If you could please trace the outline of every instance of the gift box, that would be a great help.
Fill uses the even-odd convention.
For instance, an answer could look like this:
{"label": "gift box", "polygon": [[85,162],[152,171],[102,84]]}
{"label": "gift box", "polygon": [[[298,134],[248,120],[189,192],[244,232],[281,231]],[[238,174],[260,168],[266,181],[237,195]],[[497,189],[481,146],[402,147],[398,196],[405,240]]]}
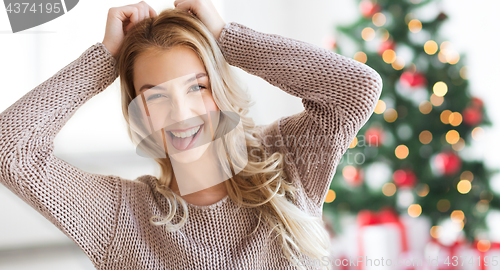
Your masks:
{"label": "gift box", "polygon": [[450,245],[446,245],[440,242],[438,239],[432,238],[430,242],[426,245],[425,250],[425,259],[426,269],[433,270],[464,270],[462,260],[463,257],[459,257],[465,255],[465,251],[467,248],[467,243],[464,239],[460,238],[456,240]]}
{"label": "gift box", "polygon": [[481,243],[476,240],[471,244],[463,251],[461,255],[466,259],[462,268],[464,270],[496,270],[500,269],[500,242],[491,242],[485,241]]}
{"label": "gift box", "polygon": [[403,262],[410,257],[410,253],[406,228],[396,212],[391,207],[383,207],[380,211],[376,212],[368,210],[363,210],[358,213],[357,226],[358,224],[357,243],[358,250],[357,255],[358,260],[357,269],[362,270],[412,270],[416,268],[411,265],[408,266]]}

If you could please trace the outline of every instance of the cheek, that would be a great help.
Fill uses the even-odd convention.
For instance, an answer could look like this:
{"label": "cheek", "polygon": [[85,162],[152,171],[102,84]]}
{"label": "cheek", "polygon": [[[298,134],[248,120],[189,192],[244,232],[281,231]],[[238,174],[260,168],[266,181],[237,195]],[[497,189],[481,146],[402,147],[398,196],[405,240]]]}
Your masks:
{"label": "cheek", "polygon": [[218,111],[219,109],[217,106],[213,97],[211,94],[208,94],[203,96],[203,100],[205,107],[206,110],[209,111]]}
{"label": "cheek", "polygon": [[[212,128],[208,128],[204,131],[208,133],[206,134],[212,134],[212,140],[214,135],[215,134],[213,134],[218,126],[219,122],[219,109],[215,101],[211,95],[208,95],[204,96],[204,104],[205,108],[203,108],[203,109],[206,113],[204,117],[203,117],[206,123],[210,125],[211,123]],[[209,118],[207,114],[211,115],[209,120],[208,118]],[[205,127],[209,127],[208,125]]]}
{"label": "cheek", "polygon": [[[215,101],[211,95],[206,95],[203,99],[205,108],[203,109],[207,112],[205,113],[209,113],[211,114],[209,115],[218,115],[218,113],[214,114],[213,114],[213,112],[217,112],[220,110],[215,102]],[[217,120],[219,119],[214,119],[216,122],[213,124],[217,124]],[[210,113],[211,111],[212,113]]]}

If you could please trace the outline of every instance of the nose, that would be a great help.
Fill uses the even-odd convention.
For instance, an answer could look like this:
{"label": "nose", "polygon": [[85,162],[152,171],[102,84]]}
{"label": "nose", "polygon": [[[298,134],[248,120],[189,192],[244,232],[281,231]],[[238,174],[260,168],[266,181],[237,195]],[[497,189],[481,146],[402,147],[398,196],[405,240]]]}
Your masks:
{"label": "nose", "polygon": [[190,108],[189,104],[186,103],[184,98],[175,98],[172,102],[171,107],[169,110],[169,117],[171,122],[170,125],[179,126],[187,125],[188,123],[189,118],[193,117],[191,108]]}

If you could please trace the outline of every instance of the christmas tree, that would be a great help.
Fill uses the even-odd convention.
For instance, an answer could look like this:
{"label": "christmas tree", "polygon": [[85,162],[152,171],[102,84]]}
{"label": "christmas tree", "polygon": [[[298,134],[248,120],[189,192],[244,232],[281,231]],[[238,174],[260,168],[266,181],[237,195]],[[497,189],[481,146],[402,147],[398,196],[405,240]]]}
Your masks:
{"label": "christmas tree", "polygon": [[[366,64],[379,72],[383,80],[383,91],[373,114],[360,131],[341,160],[326,199],[325,212],[336,214],[347,213],[356,214],[363,210],[378,210],[385,206],[390,206],[400,214],[406,213],[412,217],[428,216],[434,226],[429,233],[435,237],[433,231],[442,220],[449,219],[458,222],[468,240],[473,241],[479,232],[486,230],[484,219],[489,210],[500,208],[500,199],[494,196],[489,185],[489,179],[496,172],[484,166],[483,161],[467,159],[464,149],[471,147],[471,142],[480,138],[484,127],[491,125],[481,99],[471,96],[467,76],[466,57],[454,49],[453,44],[439,30],[448,16],[437,8],[436,1],[414,0],[386,0],[372,1],[364,0],[359,2],[360,18],[351,25],[337,27],[331,50]],[[342,50],[355,48],[353,53]]]}

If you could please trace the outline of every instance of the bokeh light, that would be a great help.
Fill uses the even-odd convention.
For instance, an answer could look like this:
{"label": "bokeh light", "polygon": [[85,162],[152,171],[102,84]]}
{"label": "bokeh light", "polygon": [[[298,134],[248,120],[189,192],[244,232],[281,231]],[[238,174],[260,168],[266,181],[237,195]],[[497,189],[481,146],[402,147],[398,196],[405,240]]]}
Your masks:
{"label": "bokeh light", "polygon": [[409,150],[407,146],[405,145],[400,145],[396,147],[395,152],[396,157],[400,159],[405,159],[409,154]]}
{"label": "bokeh light", "polygon": [[387,183],[383,185],[382,190],[382,191],[384,195],[390,197],[388,196],[393,196],[396,192],[396,188],[395,184],[391,183]]}
{"label": "bokeh light", "polygon": [[433,89],[434,94],[441,97],[445,95],[447,93],[448,89],[448,88],[445,82],[439,81],[434,84]]}
{"label": "bokeh light", "polygon": [[334,201],[336,197],[336,195],[335,191],[334,191],[330,189],[329,191],[328,189],[327,195],[325,199],[326,204],[327,203],[330,203]]}
{"label": "bokeh light", "polygon": [[408,208],[408,210],[407,211],[409,216],[414,217],[418,217],[422,213],[422,209],[420,205],[418,204],[411,204]]}
{"label": "bokeh light", "polygon": [[429,144],[432,140],[432,133],[426,129],[419,134],[419,141],[423,144]]}
{"label": "bokeh light", "polygon": [[457,190],[462,194],[467,194],[471,189],[471,182],[467,180],[460,180],[458,184],[457,185]]}
{"label": "bokeh light", "polygon": [[358,61],[362,63],[366,63],[367,59],[367,55],[363,52],[359,51],[360,52],[356,52],[353,58],[353,59]]}
{"label": "bokeh light", "polygon": [[450,144],[454,144],[458,142],[460,138],[459,132],[455,130],[451,130],[446,133],[446,141]]}
{"label": "bokeh light", "polygon": [[374,111],[376,114],[380,114],[384,113],[384,112],[386,109],[386,105],[384,101],[382,100],[378,100],[378,101],[374,110]]}
{"label": "bokeh light", "polygon": [[436,53],[438,49],[438,46],[436,42],[432,40],[428,40],[424,45],[424,50],[427,54],[432,55]]}
{"label": "bokeh light", "polygon": [[363,29],[361,35],[364,40],[369,41],[374,39],[375,37],[375,33],[374,29],[370,27],[367,27]]}
{"label": "bokeh light", "polygon": [[388,49],[383,52],[382,57],[384,61],[384,62],[389,63],[393,63],[396,59],[396,55],[395,51],[391,49]]}
{"label": "bokeh light", "polygon": [[396,110],[392,108],[388,109],[384,112],[384,118],[387,122],[391,123],[395,121],[397,119],[398,115]]}

